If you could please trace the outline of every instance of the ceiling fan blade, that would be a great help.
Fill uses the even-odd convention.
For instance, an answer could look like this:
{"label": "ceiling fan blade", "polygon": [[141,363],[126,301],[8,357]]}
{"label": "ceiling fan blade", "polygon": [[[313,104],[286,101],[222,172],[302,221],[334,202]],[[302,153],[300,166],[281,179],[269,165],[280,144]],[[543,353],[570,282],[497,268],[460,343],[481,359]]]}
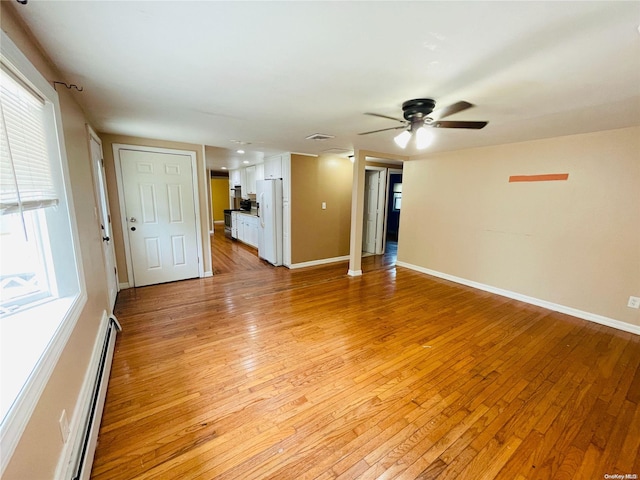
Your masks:
{"label": "ceiling fan blade", "polygon": [[357,135],[366,135],[370,134],[375,133],[392,130],[404,129],[407,128],[406,125],[402,125],[404,126],[400,126],[382,129],[371,131],[360,133]]}
{"label": "ceiling fan blade", "polygon": [[438,128],[454,128],[477,129],[482,129],[489,123],[484,121],[436,121],[429,125]]}
{"label": "ceiling fan blade", "polygon": [[438,110],[434,111],[434,117],[440,119],[470,108],[474,106],[474,105],[468,102],[464,101],[460,101],[458,102]]}
{"label": "ceiling fan blade", "polygon": [[378,117],[396,121],[404,123],[408,123],[405,120],[398,118],[380,114],[367,112],[366,111],[365,115],[375,116]]}

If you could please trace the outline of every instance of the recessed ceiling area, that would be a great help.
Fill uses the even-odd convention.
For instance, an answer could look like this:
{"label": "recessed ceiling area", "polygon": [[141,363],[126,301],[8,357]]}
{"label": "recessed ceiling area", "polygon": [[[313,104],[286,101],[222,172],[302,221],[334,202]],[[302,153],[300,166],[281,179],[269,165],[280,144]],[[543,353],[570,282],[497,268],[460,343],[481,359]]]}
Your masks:
{"label": "recessed ceiling area", "polygon": [[[12,6],[63,74],[59,80],[82,86],[83,92],[69,92],[80,103],[98,131],[206,145],[210,169],[237,168],[243,161],[258,162],[265,156],[286,151],[315,154],[333,150],[347,152],[358,149],[395,155],[415,155],[419,153],[411,144],[404,151],[393,142],[397,129],[364,136],[358,133],[397,126],[393,120],[365,115],[368,111],[401,119],[403,101],[415,98],[433,98],[437,109],[464,100],[476,106],[446,119],[490,122],[483,130],[435,129],[429,153],[640,125],[640,2],[224,2],[141,1],[30,2]],[[314,132],[334,136],[325,140],[305,139]]]}
{"label": "recessed ceiling area", "polygon": [[265,156],[278,153],[277,151],[270,151],[258,150],[245,145],[242,150],[245,153],[239,153],[237,149],[231,149],[206,145],[205,148],[205,156],[208,169],[216,171],[232,170],[260,163],[263,163]]}

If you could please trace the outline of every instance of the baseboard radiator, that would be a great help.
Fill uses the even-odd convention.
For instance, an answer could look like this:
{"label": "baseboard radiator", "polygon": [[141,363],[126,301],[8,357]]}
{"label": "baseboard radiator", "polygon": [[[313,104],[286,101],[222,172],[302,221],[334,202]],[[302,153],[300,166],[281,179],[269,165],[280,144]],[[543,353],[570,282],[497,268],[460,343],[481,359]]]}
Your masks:
{"label": "baseboard radiator", "polygon": [[104,339],[88,410],[81,436],[72,476],[72,480],[84,480],[89,479],[97,442],[98,433],[105,401],[117,333],[123,330],[114,316],[109,316],[108,325]]}

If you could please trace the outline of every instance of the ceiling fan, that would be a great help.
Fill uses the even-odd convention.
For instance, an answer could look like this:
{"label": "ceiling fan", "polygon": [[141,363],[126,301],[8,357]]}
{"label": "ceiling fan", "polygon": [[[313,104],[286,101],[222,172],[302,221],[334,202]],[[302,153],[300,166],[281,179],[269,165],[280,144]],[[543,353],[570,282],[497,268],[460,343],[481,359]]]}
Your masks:
{"label": "ceiling fan", "polygon": [[429,116],[435,108],[435,101],[427,98],[404,101],[402,105],[404,120],[395,117],[374,113],[366,113],[364,114],[398,121],[403,125],[361,133],[358,135],[366,135],[383,131],[404,129],[401,133],[394,138],[395,143],[402,148],[406,148],[414,133],[416,137],[416,145],[418,149],[424,149],[432,142],[432,136],[426,127],[439,128],[455,128],[480,129],[487,125],[487,121],[442,121],[441,119],[475,106],[467,101],[460,101],[435,112],[433,117]]}

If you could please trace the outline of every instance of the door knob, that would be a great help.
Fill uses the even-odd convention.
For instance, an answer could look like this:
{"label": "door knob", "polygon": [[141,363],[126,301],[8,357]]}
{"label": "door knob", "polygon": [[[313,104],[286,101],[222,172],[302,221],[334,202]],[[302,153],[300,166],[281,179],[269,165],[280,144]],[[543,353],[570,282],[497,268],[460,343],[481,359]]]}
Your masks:
{"label": "door knob", "polygon": [[108,236],[104,237],[103,236],[102,240],[107,242],[110,241],[110,237]]}
{"label": "door knob", "polygon": [[135,223],[137,221],[135,217],[131,217],[129,221],[133,223]]}

